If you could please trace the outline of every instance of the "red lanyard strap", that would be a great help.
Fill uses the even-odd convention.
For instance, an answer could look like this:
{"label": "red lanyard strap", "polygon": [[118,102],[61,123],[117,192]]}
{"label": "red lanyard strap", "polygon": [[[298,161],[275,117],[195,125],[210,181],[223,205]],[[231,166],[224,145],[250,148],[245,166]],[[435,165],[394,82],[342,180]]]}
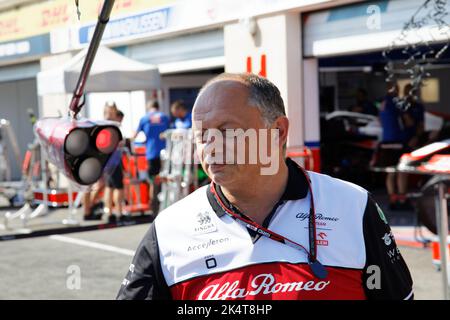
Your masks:
{"label": "red lanyard strap", "polygon": [[317,259],[316,233],[315,208],[314,203],[314,199],[313,195],[312,188],[309,176],[305,170],[299,166],[298,167],[302,172],[304,175],[308,185],[308,189],[310,194],[310,206],[308,223],[309,241],[310,257],[310,261],[315,262]]}
{"label": "red lanyard strap", "polygon": [[298,250],[304,251],[307,254],[310,267],[316,277],[323,279],[327,277],[327,271],[321,263],[317,259],[316,232],[314,203],[312,189],[308,174],[300,167],[299,168],[305,176],[310,194],[310,203],[308,232],[310,252],[300,244],[272,231],[258,224],[245,215],[236,213],[225,205],[218,194],[215,188],[215,184],[212,182],[210,186],[210,190],[213,194],[215,200],[225,213],[226,213],[236,221],[242,224],[248,229],[253,231],[260,235],[289,246]]}
{"label": "red lanyard strap", "polygon": [[211,191],[215,195],[215,199],[219,205],[227,214],[247,228],[261,235],[273,240],[287,245],[299,250],[302,250],[307,253],[308,257],[310,255],[307,249],[301,245],[296,242],[291,240],[268,229],[262,226],[251,220],[247,217],[237,214],[228,208],[222,201],[218,195],[215,189],[213,184],[211,184]]}

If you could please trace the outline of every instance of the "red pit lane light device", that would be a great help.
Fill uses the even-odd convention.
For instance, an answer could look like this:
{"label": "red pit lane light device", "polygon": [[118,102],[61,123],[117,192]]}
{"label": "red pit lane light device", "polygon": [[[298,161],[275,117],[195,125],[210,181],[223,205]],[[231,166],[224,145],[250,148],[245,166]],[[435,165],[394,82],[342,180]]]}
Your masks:
{"label": "red pit lane light device", "polygon": [[[84,119],[79,119],[78,115],[85,103],[80,101],[84,94],[84,89],[103,34],[111,13],[115,0],[105,0],[102,7],[76,86],[69,107],[69,118],[45,118],[40,120],[35,124],[34,131],[48,160],[55,165],[70,179],[82,185],[90,185],[99,179],[103,172],[113,161],[116,148],[122,139],[122,135],[116,124],[110,121],[95,122]],[[77,8],[78,10],[78,1],[76,1]]]}
{"label": "red pit lane light device", "polygon": [[48,160],[58,167],[67,177],[81,185],[89,185],[97,181],[108,166],[114,166],[111,160],[119,143],[123,139],[120,131],[114,122],[110,121],[95,122],[87,120],[77,120],[58,118],[45,118],[38,121],[35,125],[35,133]]}

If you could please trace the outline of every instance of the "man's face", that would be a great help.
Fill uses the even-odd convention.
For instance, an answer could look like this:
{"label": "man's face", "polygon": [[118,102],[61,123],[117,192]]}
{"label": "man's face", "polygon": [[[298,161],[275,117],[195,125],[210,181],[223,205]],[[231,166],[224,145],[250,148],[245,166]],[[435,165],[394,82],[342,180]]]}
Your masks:
{"label": "man's face", "polygon": [[116,117],[116,110],[114,108],[110,107],[105,107],[104,112],[104,119],[106,120],[110,120],[115,121]]}
{"label": "man's face", "polygon": [[[225,187],[234,187],[238,186],[243,188],[254,183],[254,178],[261,173],[259,159],[257,163],[250,162],[250,154],[258,154],[259,137],[258,132],[266,127],[260,112],[256,107],[248,105],[248,89],[241,83],[234,80],[222,80],[210,85],[198,98],[193,109],[193,127],[198,155],[204,170],[215,183]],[[256,140],[249,136],[239,143],[239,138],[244,139],[242,134],[237,134],[235,138],[229,139],[228,134],[240,128],[242,132],[256,132]],[[220,132],[224,142],[222,148],[211,148],[217,140],[211,137]],[[211,164],[211,157],[224,160],[216,164]],[[236,161],[244,153],[245,163]],[[230,156],[235,160],[234,164],[227,160]]]}
{"label": "man's face", "polygon": [[180,119],[184,117],[186,113],[187,112],[180,107],[172,107],[171,112],[173,116],[173,117],[177,118],[181,118]]}

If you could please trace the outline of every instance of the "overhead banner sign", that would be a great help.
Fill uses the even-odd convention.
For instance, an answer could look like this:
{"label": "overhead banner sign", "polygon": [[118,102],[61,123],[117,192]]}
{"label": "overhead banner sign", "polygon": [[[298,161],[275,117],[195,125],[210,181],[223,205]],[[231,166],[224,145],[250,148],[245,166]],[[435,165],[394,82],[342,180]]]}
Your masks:
{"label": "overhead banner sign", "polygon": [[[142,12],[131,14],[124,14],[117,18],[118,15],[112,15],[111,19],[106,28],[102,41],[107,44],[122,42],[134,39],[150,37],[161,34],[204,27],[210,25],[223,23],[237,19],[263,14],[290,9],[296,6],[298,7],[330,1],[331,0],[304,0],[299,4],[299,0],[249,0],[245,1],[239,0],[179,0],[167,5],[158,7],[152,6],[151,10],[147,9]],[[86,46],[92,37],[95,26],[93,22],[74,29],[69,37],[73,40],[69,48],[63,48],[66,50],[76,49]],[[59,35],[59,37],[64,37],[67,35]],[[63,49],[58,48],[58,51],[63,51]]]}
{"label": "overhead banner sign", "polygon": [[[170,8],[166,7],[161,9],[142,13],[140,14],[117,19],[111,19],[105,29],[102,39],[103,42],[108,42],[136,37],[137,36],[150,35],[154,33],[162,31],[168,27]],[[95,24],[91,24],[80,28],[78,33],[79,37],[79,44],[86,44],[91,41],[95,28]]]}
{"label": "overhead banner sign", "polygon": [[0,43],[0,62],[19,59],[29,57],[39,56],[44,55],[50,53],[50,38],[49,34],[44,34],[46,35],[41,35],[22,39],[17,41],[12,41]]}
{"label": "overhead banner sign", "polygon": [[[83,0],[79,1],[79,7],[81,14],[80,21],[78,21],[77,9],[74,1],[64,0],[54,0],[21,7],[0,14],[0,42],[26,38],[41,34],[46,34],[55,29],[69,27],[75,25],[92,23],[96,21],[103,4],[103,0]],[[112,17],[120,15],[136,13],[155,8],[169,5],[177,1],[175,0],[116,0],[112,13]]]}

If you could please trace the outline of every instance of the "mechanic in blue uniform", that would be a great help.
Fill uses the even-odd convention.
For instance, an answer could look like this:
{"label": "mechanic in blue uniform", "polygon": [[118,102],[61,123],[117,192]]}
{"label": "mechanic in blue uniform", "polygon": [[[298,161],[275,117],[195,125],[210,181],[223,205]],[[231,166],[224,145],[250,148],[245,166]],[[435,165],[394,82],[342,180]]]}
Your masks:
{"label": "mechanic in blue uniform", "polygon": [[411,151],[420,147],[423,143],[424,123],[424,119],[425,109],[422,103],[419,102],[417,98],[412,95],[411,91],[413,88],[411,84],[407,84],[404,89],[404,96],[409,104],[408,109],[404,113],[402,117],[404,126],[404,139],[407,148]]}
{"label": "mechanic in blue uniform", "polygon": [[[404,99],[406,99],[408,106],[406,110],[402,112],[401,116],[403,127],[403,136],[404,152],[411,152],[419,148],[424,145],[426,141],[426,137],[424,134],[424,107],[418,100],[415,94],[410,91],[414,88],[411,84],[407,84],[404,88]],[[397,195],[397,201],[393,208],[413,210],[413,208],[409,200],[406,196],[408,189],[408,180],[409,174],[405,173],[400,173],[398,179],[399,188],[402,192]]]}
{"label": "mechanic in blue uniform", "polygon": [[174,118],[174,123],[173,121],[172,127],[175,129],[188,129],[192,127],[192,115],[188,108],[185,104],[183,100],[177,100],[172,104],[170,109],[171,113]]}
{"label": "mechanic in blue uniform", "polygon": [[[406,152],[405,145],[405,130],[403,120],[403,112],[397,107],[396,102],[398,95],[398,84],[387,83],[387,95],[381,104],[379,116],[382,128],[382,140],[375,154],[375,159],[373,165],[377,167],[393,167],[397,165],[402,154]],[[406,204],[406,193],[407,189],[406,180],[406,174],[401,173],[387,172],[385,183],[389,197],[389,205],[390,209],[394,210],[403,208]]]}
{"label": "mechanic in blue uniform", "polygon": [[134,137],[134,140],[140,131],[144,132],[146,139],[146,156],[148,163],[148,175],[150,179],[150,193],[152,200],[152,209],[155,215],[159,212],[159,201],[156,200],[156,196],[159,192],[160,184],[155,182],[155,178],[159,173],[161,169],[161,165],[160,152],[165,148],[166,144],[164,139],[162,139],[161,134],[170,128],[170,120],[168,116],[159,110],[159,105],[157,101],[149,101],[146,107],[147,111],[146,115],[141,118]]}

